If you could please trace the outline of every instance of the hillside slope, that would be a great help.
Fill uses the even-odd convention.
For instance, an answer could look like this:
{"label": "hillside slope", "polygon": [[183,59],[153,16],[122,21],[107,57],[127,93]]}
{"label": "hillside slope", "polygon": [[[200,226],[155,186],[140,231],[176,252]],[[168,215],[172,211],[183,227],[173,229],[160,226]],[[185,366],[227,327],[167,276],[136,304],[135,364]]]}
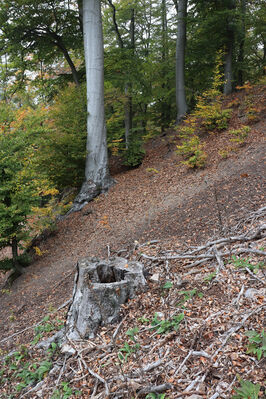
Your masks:
{"label": "hillside slope", "polygon": [[[180,159],[175,152],[175,138],[173,132],[155,139],[149,143],[145,160],[139,169],[118,173],[115,177],[117,184],[111,188],[107,195],[102,195],[88,205],[80,212],[71,215],[59,223],[56,234],[43,241],[40,246],[43,256],[37,259],[13,285],[8,293],[1,292],[0,323],[0,340],[38,321],[47,314],[49,307],[53,306],[57,307],[71,297],[76,262],[80,258],[86,256],[106,257],[109,249],[113,254],[122,250],[133,251],[137,242],[141,244],[150,240],[159,240],[161,249],[183,248],[187,245],[201,244],[209,238],[213,239],[228,234],[237,221],[264,205],[265,151],[264,135],[265,124],[263,111],[252,125],[245,145],[228,152],[226,160],[222,158],[218,151],[228,147],[230,136],[228,131],[203,137],[208,158],[206,166],[203,170],[190,170],[179,163]],[[33,335],[29,330],[13,339],[2,343],[4,350],[12,349],[16,342],[23,342]],[[239,108],[235,108],[230,127],[235,128],[242,123],[239,117]],[[263,102],[263,92],[259,90],[257,96],[257,102]]]}

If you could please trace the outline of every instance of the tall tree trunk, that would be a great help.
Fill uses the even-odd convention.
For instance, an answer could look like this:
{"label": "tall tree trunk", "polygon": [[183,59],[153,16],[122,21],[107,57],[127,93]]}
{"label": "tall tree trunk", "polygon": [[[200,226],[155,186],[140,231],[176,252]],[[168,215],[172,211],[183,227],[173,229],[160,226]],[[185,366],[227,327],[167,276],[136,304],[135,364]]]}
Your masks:
{"label": "tall tree trunk", "polygon": [[168,70],[167,72],[168,67],[167,63],[169,54],[168,51],[168,34],[167,19],[167,15],[166,0],[162,0],[161,5],[162,30],[162,87],[164,95],[162,100],[161,109],[161,130],[163,133],[168,126],[170,119],[170,105],[167,101],[167,97],[165,96],[165,92],[170,90],[169,86],[169,82],[167,76]]}
{"label": "tall tree trunk", "polygon": [[180,0],[178,4],[178,28],[176,46],[176,93],[177,115],[177,122],[181,121],[185,115],[187,111],[187,106],[185,94],[185,58],[186,36],[186,24],[187,4],[187,0]]}
{"label": "tall tree trunk", "polygon": [[227,46],[227,49],[225,57],[225,62],[224,79],[225,77],[224,89],[223,91],[225,95],[228,95],[232,93],[232,86],[233,76],[232,61],[233,47],[233,43],[234,42],[230,41]]}
{"label": "tall tree trunk", "polygon": [[18,261],[18,245],[17,238],[13,236],[11,244],[12,250],[12,257],[13,265],[16,275],[21,275],[23,270]]}
{"label": "tall tree trunk", "polygon": [[[124,90],[126,99],[124,107],[125,125],[125,138],[126,148],[128,148],[129,144],[131,131],[133,126],[133,113],[132,96],[131,91],[132,93],[132,86],[131,82],[126,82]],[[115,6],[111,0],[107,0],[109,4],[112,9],[112,15],[114,27],[117,39],[118,45],[120,49],[124,49],[124,42],[121,35],[117,22],[116,15],[116,10]],[[130,48],[132,51],[132,56],[134,56],[135,42],[135,10],[131,9],[130,33]]]}
{"label": "tall tree trunk", "polygon": [[85,181],[77,198],[75,199],[74,210],[79,210],[89,201],[103,191],[107,190],[112,181],[109,174],[106,135],[106,127],[104,109],[104,71],[103,40],[101,10],[100,0],[83,0],[83,21],[84,43],[86,70],[87,92],[87,153],[85,171]]}
{"label": "tall tree trunk", "polygon": [[239,67],[238,74],[238,85],[242,86],[244,83],[244,73],[243,69],[244,59],[244,51],[246,35],[246,0],[241,0],[241,24],[240,43],[239,50],[238,63]]}
{"label": "tall tree trunk", "polygon": [[[125,85],[126,104],[125,105],[125,136],[126,148],[128,148],[130,140],[130,136],[132,132],[133,122],[133,113],[132,92],[132,83],[128,81]],[[131,9],[130,35],[130,42],[131,56],[134,57],[135,45],[135,10]]]}
{"label": "tall tree trunk", "polygon": [[[224,78],[225,76],[224,90],[224,94],[227,95],[232,93],[233,85],[233,60],[234,34],[234,17],[233,15],[229,15],[227,23],[227,41],[226,46],[225,65]],[[231,0],[229,6],[229,11],[232,12],[235,8],[235,0]]]}

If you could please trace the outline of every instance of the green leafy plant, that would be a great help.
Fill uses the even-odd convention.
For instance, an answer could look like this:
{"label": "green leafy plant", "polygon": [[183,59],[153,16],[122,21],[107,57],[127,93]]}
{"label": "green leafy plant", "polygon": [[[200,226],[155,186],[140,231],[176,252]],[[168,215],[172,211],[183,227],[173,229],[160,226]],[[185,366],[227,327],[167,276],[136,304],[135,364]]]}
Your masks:
{"label": "green leafy plant", "polygon": [[215,272],[217,271],[213,272],[207,275],[204,279],[205,282],[210,282],[215,278],[217,273]]}
{"label": "green leafy plant", "polygon": [[40,381],[44,378],[51,368],[52,364],[49,360],[45,359],[43,361],[35,362],[30,362],[30,356],[28,350],[25,346],[21,346],[20,349],[14,352],[10,355],[5,358],[3,363],[4,367],[2,370],[2,375],[6,375],[6,378],[10,381],[12,381],[12,385],[17,392],[21,392],[22,389],[28,386],[36,383]]}
{"label": "green leafy plant", "polygon": [[146,398],[144,399],[167,399],[166,396],[166,394],[164,393],[159,394],[155,393],[150,393],[144,397]]}
{"label": "green leafy plant", "polygon": [[263,357],[266,357],[266,334],[264,330],[264,328],[261,333],[254,331],[248,331],[244,334],[248,337],[249,343],[247,350],[247,353],[251,353],[257,356],[258,361],[259,360]]}
{"label": "green leafy plant", "polygon": [[236,268],[246,269],[247,268],[251,271],[255,273],[261,268],[262,268],[265,266],[264,262],[259,262],[254,265],[255,264],[250,263],[250,259],[241,258],[236,256],[237,255],[232,255],[232,257],[230,261],[229,259],[229,263],[233,264]]}
{"label": "green leafy plant", "polygon": [[196,135],[183,139],[182,144],[177,146],[177,153],[184,156],[185,160],[181,162],[191,168],[201,168],[205,166],[205,164],[207,156],[205,152],[202,150],[203,146],[204,145],[200,144],[200,140],[198,136]]}
{"label": "green leafy plant", "polygon": [[74,389],[70,387],[68,382],[61,382],[59,389],[56,389],[53,394],[51,398],[52,399],[67,399],[74,396],[80,396],[81,394],[81,392],[80,391],[76,389],[74,391]]}
{"label": "green leafy plant", "polygon": [[239,380],[241,387],[237,389],[236,387],[235,389],[236,395],[234,395],[233,394],[232,399],[258,399],[259,395],[260,388],[261,388],[259,384],[253,384],[253,383],[249,381],[245,381],[241,379],[239,379]]}
{"label": "green leafy plant", "polygon": [[123,347],[119,349],[118,356],[119,359],[122,363],[127,362],[129,356],[130,356],[134,353],[140,348],[140,344],[138,343],[131,345],[127,342],[125,342]]}
{"label": "green leafy plant", "polygon": [[35,336],[31,344],[36,345],[43,336],[43,333],[45,333],[53,331],[57,331],[63,328],[63,321],[58,319],[55,321],[50,321],[50,316],[48,315],[44,317],[41,323],[42,324],[37,325],[34,330],[35,332]]}
{"label": "green leafy plant", "polygon": [[233,135],[233,138],[230,139],[231,142],[234,142],[238,144],[244,144],[249,132],[251,130],[249,126],[242,126],[242,127],[238,129],[232,130],[229,131],[230,134]]}
{"label": "green leafy plant", "polygon": [[182,313],[172,318],[167,320],[159,319],[157,313],[155,313],[154,317],[151,322],[151,329],[156,330],[157,334],[164,334],[172,330],[178,331],[180,324],[184,318],[184,314]]}
{"label": "green leafy plant", "polygon": [[123,347],[119,349],[118,356],[119,359],[122,363],[127,362],[128,357],[132,354],[136,352],[140,348],[140,344],[137,342],[137,338],[136,335],[139,331],[138,327],[133,327],[135,328],[130,329],[125,333],[134,344],[130,344],[127,342],[125,342]]}
{"label": "green leafy plant", "polygon": [[197,289],[191,289],[193,290],[180,291],[179,294],[183,296],[182,300],[179,303],[179,305],[182,305],[189,300],[191,300],[193,297],[198,296],[200,298],[204,297],[202,292],[198,292]]}
{"label": "green leafy plant", "polygon": [[143,144],[142,139],[140,135],[136,133],[137,134],[132,134],[129,139],[129,143],[128,148],[124,150],[123,155],[123,164],[131,167],[135,167],[140,165],[145,155],[145,151],[143,147]]}
{"label": "green leafy plant", "polygon": [[163,290],[168,290],[172,288],[173,287],[173,283],[171,281],[167,281],[162,287]]}

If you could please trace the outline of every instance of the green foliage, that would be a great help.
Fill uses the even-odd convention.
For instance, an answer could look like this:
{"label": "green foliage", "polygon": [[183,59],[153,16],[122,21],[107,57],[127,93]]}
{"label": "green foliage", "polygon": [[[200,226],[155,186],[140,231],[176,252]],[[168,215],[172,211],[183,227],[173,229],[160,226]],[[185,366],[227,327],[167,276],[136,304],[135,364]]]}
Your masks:
{"label": "green foliage", "polygon": [[208,103],[209,99],[208,98],[208,93],[204,93],[203,96],[199,97],[194,114],[196,117],[200,119],[201,126],[203,126],[207,131],[211,131],[216,129],[219,130],[225,130],[228,126],[228,122],[231,116],[231,109],[223,109],[221,104],[218,99]]}
{"label": "green foliage", "polygon": [[210,282],[215,278],[217,273],[216,272],[216,271],[211,273],[203,279],[205,280],[203,281]]}
{"label": "green foliage", "polygon": [[130,136],[128,148],[124,150],[123,157],[123,161],[124,165],[135,167],[140,165],[145,155],[145,149],[144,151],[142,140],[140,135],[138,134],[133,134]]}
{"label": "green foliage", "polygon": [[[0,270],[6,271],[14,269],[13,268],[13,259],[9,258],[5,258],[1,260],[0,261]],[[26,267],[30,265],[31,261],[31,258],[29,254],[25,253],[23,254],[22,254],[17,257],[17,261],[22,267]]]}
{"label": "green foliage", "polygon": [[48,109],[47,116],[45,123],[47,127],[39,142],[39,150],[37,155],[39,167],[45,170],[48,178],[59,189],[67,187],[75,187],[80,186],[84,179],[84,175],[86,154],[87,122],[86,100],[84,87],[78,88],[74,85],[69,85],[61,91],[55,99],[53,105]]}
{"label": "green foliage", "polygon": [[146,398],[144,399],[167,399],[166,396],[166,394],[164,393],[159,394],[155,393],[150,393],[144,397]]}
{"label": "green foliage", "polygon": [[136,333],[137,335],[139,331],[140,330],[136,327],[135,327],[131,329],[129,329],[126,333],[126,335],[128,335],[130,339],[134,344],[130,344],[127,342],[124,343],[123,347],[119,349],[118,353],[118,357],[119,359],[122,363],[127,362],[129,356],[138,351],[140,347],[140,345],[137,341]]}
{"label": "green foliage", "polygon": [[266,357],[266,334],[263,329],[261,333],[254,331],[248,331],[244,334],[248,337],[249,343],[247,350],[247,353],[251,353],[257,356],[258,361],[259,360],[263,357]]}
{"label": "green foliage", "polygon": [[199,137],[194,133],[194,129],[191,127],[183,126],[179,131],[182,138],[182,144],[177,146],[177,154],[184,155],[185,160],[181,162],[191,168],[201,168],[205,166],[207,155],[203,150],[203,146],[200,142]]}
{"label": "green foliage", "polygon": [[159,319],[157,313],[155,313],[155,315],[151,322],[152,327],[150,328],[156,330],[157,334],[164,334],[172,330],[178,331],[180,324],[184,318],[184,314],[183,313],[176,316],[168,320]]}
{"label": "green foliage", "polygon": [[190,290],[180,291],[179,294],[183,297],[179,305],[182,305],[193,298],[193,297],[198,296],[196,297],[201,298],[203,297],[203,293],[198,291],[197,289],[194,289]]}
{"label": "green foliage", "polygon": [[59,389],[56,389],[53,394],[51,398],[52,399],[66,399],[70,398],[74,396],[78,396],[77,397],[81,395],[81,392],[78,390],[70,387],[68,382],[61,382]]}
{"label": "green foliage", "polygon": [[29,361],[30,357],[27,348],[22,346],[20,350],[15,352],[9,356],[5,358],[3,365],[2,373],[3,377],[5,374],[5,380],[7,379],[13,382],[14,381],[19,382],[14,385],[14,387],[17,392],[21,392],[22,389],[30,385],[35,384],[43,379],[47,374],[52,367],[52,363],[46,359],[42,361],[32,363]]}
{"label": "green foliage", "polygon": [[235,256],[237,255],[232,255],[232,259],[228,262],[232,264],[237,268],[244,269],[248,268],[251,271],[255,273],[261,268],[264,268],[265,266],[264,262],[259,262],[256,264],[252,264],[249,259],[242,258]]}
{"label": "green foliage", "polygon": [[245,126],[243,125],[242,127],[238,129],[230,130],[229,133],[232,134],[233,138],[230,139],[231,142],[234,142],[238,144],[244,144],[249,132],[251,130],[249,126]]}
{"label": "green foliage", "polygon": [[259,384],[253,384],[252,382],[239,379],[239,381],[241,386],[238,390],[237,388],[235,389],[236,393],[236,395],[234,395],[233,394],[232,399],[258,399],[259,397],[260,388],[261,388]]}
{"label": "green foliage", "polygon": [[162,287],[163,290],[168,290],[172,288],[173,287],[173,283],[171,281],[167,281]]}
{"label": "green foliage", "polygon": [[[32,342],[30,342],[34,345],[36,345],[40,340],[43,336],[43,334],[48,332],[61,330],[63,327],[63,321],[58,319],[55,321],[50,321],[50,316],[48,315],[44,317],[41,323],[36,326],[34,330],[35,332],[35,336]],[[53,348],[51,349],[55,349],[57,348]]]}

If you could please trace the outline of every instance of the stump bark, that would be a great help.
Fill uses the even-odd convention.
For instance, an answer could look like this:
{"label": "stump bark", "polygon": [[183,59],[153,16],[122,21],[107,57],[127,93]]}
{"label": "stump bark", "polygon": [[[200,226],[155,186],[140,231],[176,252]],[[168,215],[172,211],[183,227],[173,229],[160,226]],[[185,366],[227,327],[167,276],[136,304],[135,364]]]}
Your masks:
{"label": "stump bark", "polygon": [[73,340],[77,340],[89,338],[93,338],[99,326],[117,322],[119,318],[119,312],[121,304],[126,303],[128,299],[133,297],[137,291],[143,289],[146,283],[143,271],[143,264],[133,261],[128,262],[125,258],[113,258],[109,260],[99,260],[95,258],[86,258],[78,261],[73,294],[73,300],[68,312],[66,324],[66,338]]}

